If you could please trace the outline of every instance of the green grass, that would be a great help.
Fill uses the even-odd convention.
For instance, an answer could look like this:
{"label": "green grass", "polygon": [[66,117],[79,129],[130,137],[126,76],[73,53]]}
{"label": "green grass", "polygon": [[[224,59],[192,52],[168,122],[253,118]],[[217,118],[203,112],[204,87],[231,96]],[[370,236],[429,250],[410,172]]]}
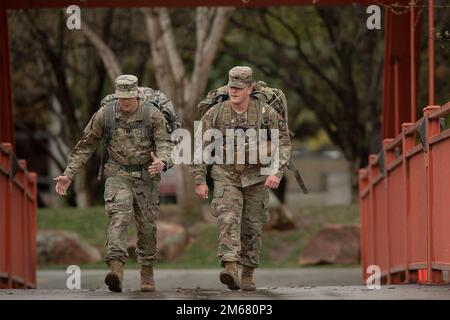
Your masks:
{"label": "green grass", "polygon": [[190,230],[191,239],[189,244],[179,257],[177,257],[173,263],[185,268],[198,268],[219,267],[217,256],[218,230],[218,226],[211,224],[198,224],[193,227]]}
{"label": "green grass", "polygon": [[[297,261],[299,254],[314,234],[327,224],[338,223],[359,223],[359,205],[349,206],[317,207],[300,208],[294,214],[298,228],[290,231],[263,231],[263,244],[261,252],[261,267],[292,268],[298,267]],[[103,251],[104,242],[106,237],[106,232],[109,222],[102,206],[85,209],[68,208],[56,209],[38,209],[38,229],[63,229],[77,232],[87,242]],[[189,228],[190,242],[183,252],[172,262],[160,262],[157,268],[215,268],[220,267],[217,258],[218,226],[213,224],[199,223]],[[103,261],[96,264],[81,266],[83,268],[105,268]],[[130,260],[127,264],[127,268],[139,267],[136,261]],[[62,269],[66,266],[45,266],[45,269]],[[135,233],[134,228],[130,228],[130,233]],[[173,206],[166,209],[173,211]],[[160,210],[164,213],[165,207]]]}
{"label": "green grass", "polygon": [[60,208],[38,209],[38,229],[62,229],[77,232],[81,238],[85,239],[92,245],[98,247],[103,246],[106,238],[106,232],[109,222],[103,207],[93,207],[84,209],[72,208]]}

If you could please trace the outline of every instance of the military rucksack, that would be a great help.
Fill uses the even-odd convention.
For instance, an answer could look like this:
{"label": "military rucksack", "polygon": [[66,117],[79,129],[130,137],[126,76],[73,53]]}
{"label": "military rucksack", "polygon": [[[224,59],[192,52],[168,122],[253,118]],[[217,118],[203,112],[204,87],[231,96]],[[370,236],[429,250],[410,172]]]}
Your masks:
{"label": "military rucksack", "polygon": [[103,149],[101,157],[101,165],[99,171],[98,179],[103,180],[103,167],[109,156],[107,150],[107,146],[116,128],[122,127],[120,128],[130,129],[142,127],[147,136],[148,140],[152,138],[151,107],[154,106],[162,113],[167,121],[167,130],[170,134],[172,132],[181,126],[178,117],[170,100],[161,91],[146,87],[139,87],[139,98],[142,102],[143,112],[143,122],[136,122],[126,125],[117,121],[115,117],[117,104],[118,99],[115,94],[111,94],[102,99],[101,106],[105,108],[104,119],[104,126],[102,142],[103,142]]}
{"label": "military rucksack", "polygon": [[[287,100],[285,95],[281,89],[269,87],[264,81],[259,81],[254,84],[254,89],[251,95],[252,98],[264,102],[273,108],[284,120],[287,125],[288,122],[288,115]],[[228,90],[228,86],[223,86],[208,93],[205,99],[198,104],[197,108],[201,115],[202,116],[211,108],[217,104],[229,99]],[[300,187],[305,194],[309,192],[308,191],[304,183],[299,171],[295,166],[291,158],[290,158],[287,166],[293,173]],[[223,107],[213,110],[213,123],[217,126],[217,119],[221,117],[221,113],[223,113]],[[294,135],[288,128],[290,136]],[[261,127],[261,122],[259,122],[257,127]]]}
{"label": "military rucksack", "polygon": [[[139,87],[139,97],[140,101],[144,102],[143,106],[150,105],[154,105],[164,116],[167,121],[168,125],[168,131],[172,132],[181,126],[178,117],[170,100],[161,91],[157,90],[147,87]],[[101,106],[107,106],[106,113],[111,112],[108,110],[112,110],[112,106],[116,105],[117,98],[114,94],[110,94],[103,98],[101,102]],[[106,120],[114,118],[106,116]],[[146,121],[147,116],[144,116],[144,121]],[[110,125],[106,122],[106,126]]]}
{"label": "military rucksack", "polygon": [[[287,100],[283,91],[277,88],[273,88],[269,87],[264,81],[259,81],[254,84],[254,89],[251,95],[254,99],[265,102],[266,103],[275,109],[275,110],[285,121],[287,124],[288,118]],[[205,99],[200,102],[197,107],[202,117],[211,107],[221,102],[225,101],[229,99],[227,88],[227,86],[223,86],[219,88],[208,93]],[[216,110],[213,118],[217,119],[220,110]],[[292,136],[293,134],[291,131],[290,133]]]}

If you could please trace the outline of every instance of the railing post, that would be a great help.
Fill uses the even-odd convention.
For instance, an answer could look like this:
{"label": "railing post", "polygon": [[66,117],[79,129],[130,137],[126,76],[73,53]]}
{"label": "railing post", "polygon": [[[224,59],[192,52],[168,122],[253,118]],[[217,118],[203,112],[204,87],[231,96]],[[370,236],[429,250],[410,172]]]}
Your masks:
{"label": "railing post", "polygon": [[20,285],[24,288],[26,288],[28,269],[29,252],[27,251],[30,236],[29,231],[27,227],[28,221],[27,198],[27,162],[23,159],[18,160],[20,171],[19,169],[20,174],[17,179],[22,185],[23,189],[21,190],[22,196],[22,209],[20,213],[21,217],[21,226],[16,226],[17,230],[21,230],[23,235],[21,238],[22,243],[21,246],[22,253],[21,268],[23,283]]}
{"label": "railing post", "polygon": [[406,257],[405,266],[405,283],[417,283],[417,271],[410,271],[409,268],[410,258],[409,254],[410,246],[410,238],[409,221],[411,204],[410,199],[411,190],[409,172],[409,162],[406,156],[407,151],[415,146],[416,134],[406,135],[407,130],[415,124],[411,123],[402,123],[402,160],[403,158],[402,168],[404,201],[406,227],[405,234],[405,248],[406,252],[405,257]]}
{"label": "railing post", "polygon": [[[379,246],[379,242],[377,239],[376,226],[375,222],[380,216],[380,211],[375,210],[376,206],[374,196],[374,186],[376,179],[381,173],[379,165],[379,159],[377,155],[371,154],[369,157],[369,166],[370,188],[370,201],[371,219],[368,223],[371,225],[372,235],[372,240],[371,238],[372,245],[371,247],[374,259],[373,263],[380,266],[380,262],[377,256],[377,252],[376,248]],[[382,284],[386,284],[386,281],[389,281],[389,274],[388,270],[383,270],[387,272],[387,277],[382,279]],[[388,252],[385,253],[388,254]]]}
{"label": "railing post", "polygon": [[369,191],[369,218],[367,221],[368,228],[370,229],[369,235],[370,235],[368,240],[372,259],[371,264],[378,264],[376,254],[376,243],[375,222],[375,216],[374,191],[373,193],[374,187],[374,179],[377,175],[377,167],[374,166],[374,163],[376,163],[376,155],[369,155],[368,171]]}
{"label": "railing post", "polygon": [[425,145],[426,187],[427,191],[427,283],[431,284],[442,283],[443,281],[442,271],[437,270],[433,270],[432,266],[433,262],[433,236],[432,232],[433,206],[434,193],[433,186],[433,170],[432,151],[430,142],[430,138],[438,134],[440,130],[439,123],[439,119],[430,119],[430,113],[441,108],[438,106],[428,106],[423,109],[424,114],[424,118],[426,122],[426,141],[423,142]]}
{"label": "railing post", "polygon": [[[364,207],[363,202],[362,192],[367,188],[369,183],[368,180],[368,170],[363,168],[358,170],[359,190],[360,217],[360,238],[361,264],[362,268],[361,273],[361,278],[364,284],[366,279],[367,261],[367,243],[366,239],[367,233],[367,211]],[[367,194],[366,197],[370,197]]]}
{"label": "railing post", "polygon": [[8,185],[6,189],[5,214],[5,237],[4,235],[5,243],[4,247],[5,251],[4,254],[6,261],[8,277],[7,282],[7,288],[11,288],[13,283],[12,282],[12,271],[11,248],[11,207],[12,185],[11,178],[12,156],[12,145],[9,143],[3,143],[3,147],[7,152],[8,154],[6,166],[7,171],[9,174],[8,181],[9,179]]}
{"label": "railing post", "polygon": [[387,270],[387,283],[390,284],[392,283],[391,267],[391,241],[392,237],[391,237],[389,225],[390,209],[390,194],[391,190],[390,189],[389,174],[387,168],[390,163],[395,160],[395,153],[391,150],[386,149],[395,139],[388,138],[383,140],[384,166],[384,178],[383,185],[385,193],[384,195],[385,199],[384,204],[384,209],[385,220],[387,223],[386,228],[388,237],[386,250],[387,254],[388,265]]}
{"label": "railing post", "polygon": [[387,147],[395,140],[391,138],[389,138],[383,140],[383,148],[385,159],[385,167],[396,159],[395,152],[391,149],[387,149]]}
{"label": "railing post", "polygon": [[31,203],[32,203],[29,221],[30,223],[29,234],[30,232],[30,258],[29,262],[31,267],[30,276],[30,281],[34,289],[37,285],[36,278],[36,252],[37,220],[37,181],[38,175],[34,172],[29,173],[29,177],[31,184],[29,191],[32,196]]}

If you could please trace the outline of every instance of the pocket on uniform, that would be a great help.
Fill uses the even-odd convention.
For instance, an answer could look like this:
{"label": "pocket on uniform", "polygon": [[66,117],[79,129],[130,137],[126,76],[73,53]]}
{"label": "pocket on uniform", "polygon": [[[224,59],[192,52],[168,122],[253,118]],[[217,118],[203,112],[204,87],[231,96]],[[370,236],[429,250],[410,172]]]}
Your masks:
{"label": "pocket on uniform", "polygon": [[115,176],[120,168],[120,166],[116,164],[110,163],[112,162],[107,162],[104,166],[103,171],[104,177],[108,178],[111,177]]}
{"label": "pocket on uniform", "polygon": [[114,209],[114,200],[116,195],[116,191],[114,190],[105,190],[104,196],[106,213],[110,218],[111,216],[115,210]]}
{"label": "pocket on uniform", "polygon": [[223,198],[225,190],[225,184],[221,183],[217,183],[219,184],[215,184],[214,187],[213,198],[211,204],[211,212],[214,217],[218,217],[219,213],[219,211],[217,207],[218,203]]}
{"label": "pocket on uniform", "polygon": [[151,220],[153,221],[159,218],[160,214],[159,199],[148,199],[148,211],[147,211],[150,216]]}
{"label": "pocket on uniform", "polygon": [[105,202],[112,202],[114,200],[116,193],[114,190],[107,190],[109,191],[105,191],[104,198]]}
{"label": "pocket on uniform", "polygon": [[135,129],[135,138],[136,144],[134,145],[137,145],[142,148],[149,148],[149,147],[151,143],[146,134],[145,129],[141,128],[139,129]]}
{"label": "pocket on uniform", "polygon": [[222,198],[224,194],[225,190],[225,184],[221,183],[217,183],[219,184],[215,184],[214,187],[213,197],[216,198]]}

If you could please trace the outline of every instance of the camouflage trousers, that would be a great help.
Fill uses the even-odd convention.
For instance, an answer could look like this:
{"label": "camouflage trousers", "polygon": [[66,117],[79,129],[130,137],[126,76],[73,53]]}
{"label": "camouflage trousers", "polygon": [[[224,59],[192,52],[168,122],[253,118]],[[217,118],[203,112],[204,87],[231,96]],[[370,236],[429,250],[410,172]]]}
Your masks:
{"label": "camouflage trousers", "polygon": [[214,180],[214,193],[212,203],[212,207],[213,215],[218,218],[219,226],[219,237],[218,256],[223,267],[224,262],[238,262],[243,265],[254,267],[259,266],[259,256],[261,245],[261,237],[263,224],[267,222],[269,217],[268,207],[269,193],[267,188],[263,182],[246,187],[238,187],[222,182]]}
{"label": "camouflage trousers", "polygon": [[106,252],[104,260],[108,264],[109,260],[118,259],[125,263],[128,258],[128,226],[133,217],[136,223],[137,235],[137,244],[136,249],[137,261],[143,265],[152,266],[156,264],[158,257],[158,251],[156,243],[156,235],[157,229],[155,223],[156,218],[159,216],[159,192],[160,176],[145,180],[120,170],[115,176],[108,177],[105,183],[105,191],[104,196],[106,212],[110,219],[106,243]]}

